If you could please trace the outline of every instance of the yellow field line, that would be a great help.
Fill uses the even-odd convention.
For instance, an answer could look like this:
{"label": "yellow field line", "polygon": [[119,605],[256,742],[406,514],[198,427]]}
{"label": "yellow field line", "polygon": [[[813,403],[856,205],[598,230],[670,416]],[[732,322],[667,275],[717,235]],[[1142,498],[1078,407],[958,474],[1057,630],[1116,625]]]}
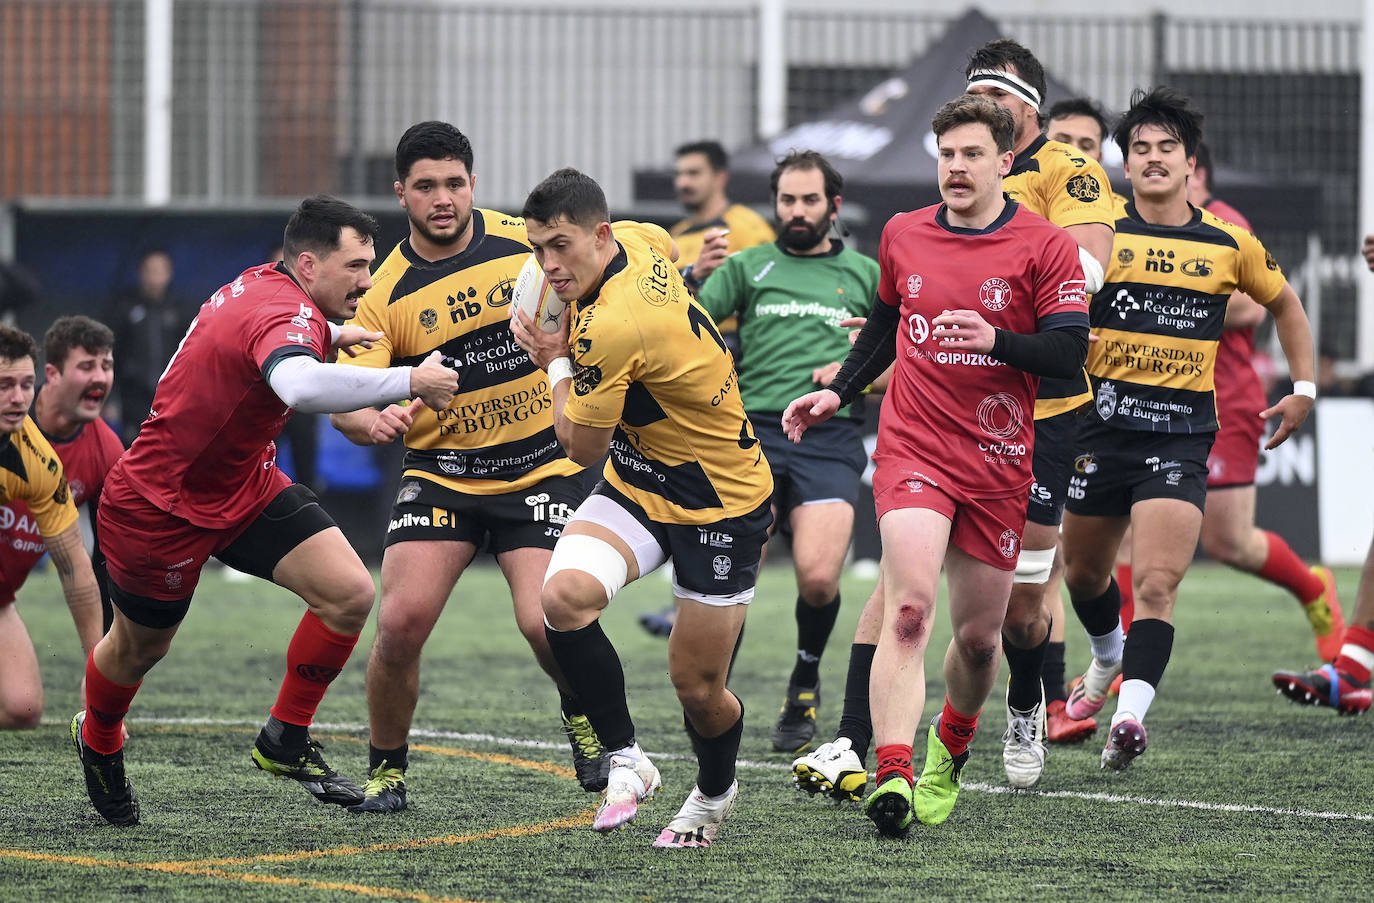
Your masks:
{"label": "yellow field line", "polygon": [[[0,858],[4,858],[101,868],[149,871],[170,874],[219,878],[224,880],[344,892],[377,898],[418,901],[422,903],[478,903],[464,898],[440,897],[418,891],[250,873],[237,873],[224,870],[224,866],[240,866],[263,863],[295,862],[323,858],[448,846],[501,837],[522,837],[590,824],[595,812],[593,808],[574,815],[535,825],[519,825],[470,834],[423,838],[374,844],[361,847],[353,846],[234,858],[178,861],[135,862],[17,850],[0,849]],[[576,773],[568,767],[497,753],[482,753],[447,747],[416,745],[411,749],[445,756],[462,757],[570,778]],[[359,742],[356,738],[339,735],[321,735],[326,739]]]}

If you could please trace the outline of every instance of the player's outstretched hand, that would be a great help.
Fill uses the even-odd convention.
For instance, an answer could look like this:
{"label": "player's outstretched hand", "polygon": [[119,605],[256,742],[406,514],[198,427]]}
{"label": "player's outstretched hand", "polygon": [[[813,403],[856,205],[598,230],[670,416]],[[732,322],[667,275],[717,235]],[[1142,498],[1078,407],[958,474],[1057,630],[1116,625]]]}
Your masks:
{"label": "player's outstretched hand", "polygon": [[996,331],[974,310],[946,310],[932,320],[933,329],[932,336],[938,343],[941,348],[978,353],[987,353],[992,350]]}
{"label": "player's outstretched hand", "polygon": [[559,331],[551,333],[536,328],[532,319],[522,310],[517,309],[512,305],[513,310],[510,321],[511,331],[517,343],[529,353],[532,360],[540,369],[547,370],[549,364],[556,358],[569,358],[569,309],[565,309],[560,316]]}
{"label": "player's outstretched hand", "polygon": [[1270,451],[1285,441],[1300,428],[1310,412],[1315,400],[1304,395],[1290,394],[1281,399],[1273,406],[1261,412],[1259,416],[1266,420],[1280,415],[1281,421],[1273,436],[1263,448]]}
{"label": "player's outstretched hand", "polygon": [[368,331],[355,325],[344,325],[339,328],[338,337],[333,346],[337,350],[341,350],[350,357],[357,357],[356,347],[360,346],[364,349],[371,349],[374,343],[384,337],[384,333]]}
{"label": "player's outstretched hand", "polygon": [[458,388],[458,372],[444,365],[442,354],[436,349],[422,363],[411,370],[410,391],[411,396],[419,398],[426,405],[437,412],[447,408]]}
{"label": "player's outstretched hand", "polygon": [[1369,269],[1374,272],[1374,234],[1365,235],[1362,246],[1362,253]]}
{"label": "player's outstretched hand", "polygon": [[405,405],[392,404],[378,412],[368,429],[368,436],[373,444],[389,444],[404,436],[410,427],[423,400],[417,397]]}
{"label": "player's outstretched hand", "polygon": [[791,402],[783,415],[781,423],[784,432],[793,443],[798,443],[807,429],[811,426],[829,419],[840,407],[840,397],[831,389],[822,389],[807,394]]}
{"label": "player's outstretched hand", "polygon": [[867,317],[850,317],[840,321],[838,325],[842,328],[850,329],[848,337],[851,346],[854,344],[860,331],[867,321]]}

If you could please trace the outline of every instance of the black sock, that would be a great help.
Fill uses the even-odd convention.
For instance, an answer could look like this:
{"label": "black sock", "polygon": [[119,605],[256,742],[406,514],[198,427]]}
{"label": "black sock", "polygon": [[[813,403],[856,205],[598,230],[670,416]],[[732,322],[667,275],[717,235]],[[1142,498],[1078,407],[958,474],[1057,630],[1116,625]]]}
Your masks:
{"label": "black sock", "polygon": [[837,618],[840,606],[840,597],[838,593],[832,601],[821,607],[814,607],[808,604],[799,596],[796,601],[795,618],[798,629],[797,659],[789,681],[792,686],[813,687],[819,684],[819,663]]}
{"label": "black sock", "polygon": [[875,644],[854,643],[851,647],[843,708],[837,736],[851,740],[851,747],[861,761],[865,760],[871,744],[873,731],[869,702],[869,683],[873,659],[877,648]]}
{"label": "black sock", "polygon": [[369,743],[369,774],[384,763],[389,767],[398,768],[403,772],[408,768],[408,744],[404,744],[394,749],[380,749]]}
{"label": "black sock", "polygon": [[1049,633],[1047,629],[1045,639],[1033,649],[1023,649],[1016,646],[1003,634],[1003,647],[1009,668],[1007,703],[1013,710],[1026,711],[1039,704],[1042,697],[1041,675],[1047,647],[1049,643]]}
{"label": "black sock", "polygon": [[563,717],[571,719],[576,716],[585,714],[578,698],[569,694],[559,689],[560,703],[560,711]]}
{"label": "black sock", "polygon": [[546,636],[555,659],[605,748],[611,752],[629,746],[634,742],[634,726],[629,713],[622,665],[614,647],[597,620],[584,627],[573,631],[558,631],[545,626]]}
{"label": "black sock", "polygon": [[1155,618],[1135,619],[1126,640],[1122,666],[1123,679],[1142,679],[1157,689],[1171,655],[1175,631],[1173,625]]}
{"label": "black sock", "polygon": [[695,729],[688,718],[684,717],[684,724],[698,761],[697,787],[704,796],[713,797],[726,793],[735,779],[736,761],[742,735],[744,716],[742,700],[740,718],[722,734],[711,738],[704,738]]}
{"label": "black sock", "polygon": [[1119,626],[1120,618],[1121,596],[1116,580],[1111,577],[1106,591],[1099,596],[1081,601],[1071,593],[1071,601],[1076,614],[1084,628],[1090,636],[1099,637],[1108,635]]}
{"label": "black sock", "polygon": [[1065,662],[1066,644],[1062,642],[1049,642],[1046,648],[1041,672],[1042,682],[1045,692],[1047,702],[1056,700],[1067,701],[1067,693],[1065,683]]}
{"label": "black sock", "polygon": [[268,740],[279,749],[289,752],[294,752],[305,747],[309,737],[308,726],[296,725],[282,721],[270,714],[262,731]]}

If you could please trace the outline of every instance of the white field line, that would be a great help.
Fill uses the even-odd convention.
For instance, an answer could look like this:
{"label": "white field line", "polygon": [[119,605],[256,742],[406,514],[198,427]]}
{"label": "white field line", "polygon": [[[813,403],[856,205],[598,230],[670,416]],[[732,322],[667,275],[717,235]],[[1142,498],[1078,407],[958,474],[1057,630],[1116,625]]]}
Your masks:
{"label": "white field line", "polygon": [[[1287,816],[1317,820],[1374,822],[1374,814],[1319,811],[1236,804],[1211,803],[1198,801],[1141,797],[1118,794],[1071,791],[1025,790],[970,781],[962,785],[964,790],[993,794],[1019,794],[1110,803],[1208,811]],[[563,751],[567,749],[567,743],[495,736],[491,734],[412,728],[410,735],[413,739],[470,742],[520,748]],[[169,726],[176,725],[257,728],[260,722],[225,719],[191,718],[133,718],[130,723],[136,735],[138,724]],[[358,724],[317,722],[312,726],[320,731],[366,734],[367,726]],[[780,772],[790,771],[790,765],[778,762],[760,762],[740,759],[737,763],[738,767]],[[686,754],[652,753],[658,759],[689,761],[695,758]]]}

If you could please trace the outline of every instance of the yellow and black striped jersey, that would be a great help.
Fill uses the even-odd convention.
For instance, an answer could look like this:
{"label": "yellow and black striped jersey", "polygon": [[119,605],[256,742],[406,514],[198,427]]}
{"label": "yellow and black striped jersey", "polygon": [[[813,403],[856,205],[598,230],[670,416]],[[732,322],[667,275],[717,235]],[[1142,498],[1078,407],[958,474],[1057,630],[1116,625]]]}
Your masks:
{"label": "yellow and black striped jersey", "polygon": [[679,256],[675,264],[680,271],[687,266],[695,263],[701,252],[706,230],[714,229],[730,229],[727,239],[727,254],[733,254],[746,248],[774,241],[777,235],[767,221],[748,207],[740,204],[733,204],[718,218],[704,224],[685,219],[672,226],[669,231],[678,248]]}
{"label": "yellow and black striped jersey", "polygon": [[376,270],[372,287],[360,301],[352,324],[384,333],[384,339],[345,362],[365,366],[417,365],[437,349],[460,376],[458,392],[446,410],[437,413],[422,406],[406,435],[405,476],[420,476],[462,492],[483,495],[523,490],[550,476],[575,474],[582,468],[567,458],[553,430],[552,405],[547,376],[514,341],[507,321],[513,283],[530,251],[523,219],[489,210],[473,209],[473,235],[465,251],[434,263],[422,259],[404,239]]}
{"label": "yellow and black striped jersey", "polygon": [[642,507],[651,520],[671,524],[702,525],[750,513],[768,500],[774,488],[769,465],[744,413],[732,359],[709,314],[691,298],[669,258],[670,238],[661,227],[620,221],[612,229],[620,251],[608,266],[597,294],[576,303],[570,341],[576,375],[563,414],[578,425],[600,428],[615,427],[604,475],[608,483]]}
{"label": "yellow and black striped jersey", "polygon": [[[0,436],[0,505],[19,500],[26,503],[41,536],[48,538],[56,536],[76,522],[78,515],[70,494],[61,461],[30,415],[26,416],[19,433]],[[7,575],[11,581],[23,575]]]}
{"label": "yellow and black striped jersey", "polygon": [[[1002,180],[1005,194],[1060,228],[1076,225],[1100,223],[1110,227],[1115,221],[1110,184],[1100,163],[1072,146],[1040,137],[1014,158],[1011,172]],[[1067,379],[1040,378],[1034,417],[1044,419],[1078,408],[1091,398],[1086,378],[1082,375]]]}
{"label": "yellow and black striped jersey", "polygon": [[1212,432],[1218,428],[1214,388],[1214,371],[1227,302],[1237,288],[1264,304],[1273,303],[1287,282],[1277,263],[1253,234],[1196,207],[1189,223],[1182,226],[1153,225],[1141,220],[1132,202],[1117,222],[1113,258],[1102,290],[1091,300],[1090,319],[1097,341],[1091,345],[1087,364],[1094,391],[1097,417],[1119,429],[1182,434]]}

